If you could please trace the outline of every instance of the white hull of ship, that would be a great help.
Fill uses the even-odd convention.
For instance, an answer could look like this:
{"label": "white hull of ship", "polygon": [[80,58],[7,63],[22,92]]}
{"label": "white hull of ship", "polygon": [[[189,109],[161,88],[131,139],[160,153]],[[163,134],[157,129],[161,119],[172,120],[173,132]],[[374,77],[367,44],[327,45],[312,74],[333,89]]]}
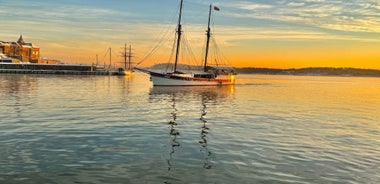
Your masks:
{"label": "white hull of ship", "polygon": [[210,79],[203,79],[199,80],[192,78],[194,79],[176,79],[159,76],[157,76],[151,75],[151,80],[154,86],[213,86],[228,85],[232,85],[236,82],[234,80]]}

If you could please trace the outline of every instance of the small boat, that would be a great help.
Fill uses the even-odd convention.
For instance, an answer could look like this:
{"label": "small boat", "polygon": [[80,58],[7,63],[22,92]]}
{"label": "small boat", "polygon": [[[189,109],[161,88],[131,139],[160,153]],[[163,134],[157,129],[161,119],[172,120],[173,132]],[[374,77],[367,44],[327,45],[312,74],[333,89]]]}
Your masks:
{"label": "small boat", "polygon": [[161,72],[150,70],[145,69],[137,68],[136,69],[146,73],[150,74],[152,82],[154,86],[206,86],[227,85],[231,85],[235,84],[236,74],[233,68],[229,67],[230,68],[224,67],[225,68],[209,66],[208,63],[208,59],[209,47],[211,35],[211,30],[210,26],[212,10],[219,11],[218,7],[210,5],[208,21],[208,27],[206,32],[207,38],[206,46],[206,50],[204,58],[203,65],[200,70],[184,71],[186,70],[179,70],[177,66],[180,54],[181,41],[182,31],[182,24],[181,26],[183,4],[183,0],[180,0],[180,8],[177,28],[176,35],[177,33],[176,47],[175,60],[173,70],[169,72],[165,71]]}

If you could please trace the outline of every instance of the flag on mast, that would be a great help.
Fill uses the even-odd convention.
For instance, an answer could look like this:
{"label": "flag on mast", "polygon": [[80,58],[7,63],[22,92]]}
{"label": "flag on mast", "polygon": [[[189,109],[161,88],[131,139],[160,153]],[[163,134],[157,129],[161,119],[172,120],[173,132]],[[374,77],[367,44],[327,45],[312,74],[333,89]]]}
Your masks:
{"label": "flag on mast", "polygon": [[220,11],[220,8],[216,6],[214,6],[214,10],[216,11]]}

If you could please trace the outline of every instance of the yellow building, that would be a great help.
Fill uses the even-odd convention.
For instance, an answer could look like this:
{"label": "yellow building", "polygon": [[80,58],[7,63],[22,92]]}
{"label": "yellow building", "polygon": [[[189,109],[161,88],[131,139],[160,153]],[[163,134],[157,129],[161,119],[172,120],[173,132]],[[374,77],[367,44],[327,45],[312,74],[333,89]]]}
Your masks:
{"label": "yellow building", "polygon": [[31,43],[25,43],[22,37],[22,35],[21,34],[17,42],[6,42],[0,41],[0,53],[2,53],[6,55],[15,59],[17,59],[23,62],[38,63],[40,56],[40,48],[36,46]]}

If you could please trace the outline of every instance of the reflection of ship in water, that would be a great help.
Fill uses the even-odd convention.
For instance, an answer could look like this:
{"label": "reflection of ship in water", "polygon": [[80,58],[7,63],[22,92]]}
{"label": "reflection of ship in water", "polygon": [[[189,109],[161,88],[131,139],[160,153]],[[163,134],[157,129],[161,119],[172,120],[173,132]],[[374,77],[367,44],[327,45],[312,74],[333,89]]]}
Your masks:
{"label": "reflection of ship in water", "polygon": [[171,96],[176,93],[178,99],[179,98],[186,96],[197,97],[198,99],[203,96],[205,97],[205,100],[212,101],[224,99],[228,97],[232,94],[234,93],[235,87],[232,85],[229,85],[225,86],[185,86],[179,87],[159,86],[155,86],[151,88],[150,95],[156,95]]}
{"label": "reflection of ship in water", "polygon": [[201,115],[200,120],[202,121],[201,134],[201,139],[199,142],[201,145],[201,149],[199,150],[203,153],[204,159],[204,166],[202,166],[206,169],[211,169],[211,164],[210,166],[209,160],[212,156],[212,152],[208,149],[208,140],[207,136],[209,132],[210,128],[207,125],[207,121],[205,117],[207,114],[207,100],[203,95],[202,98],[202,104]]}
{"label": "reflection of ship in water", "polygon": [[[163,99],[170,103],[171,110],[170,115],[170,120],[168,120],[170,141],[169,145],[170,149],[169,156],[167,160],[168,166],[168,171],[172,170],[174,162],[173,157],[182,146],[181,141],[177,140],[180,136],[180,130],[183,120],[178,120],[180,119],[179,115],[186,111],[189,111],[191,105],[199,107],[200,111],[197,112],[201,115],[196,117],[196,122],[200,122],[198,131],[200,132],[198,141],[194,143],[199,144],[201,154],[203,159],[203,163],[202,167],[205,169],[212,169],[211,160],[214,154],[208,147],[211,141],[209,135],[211,129],[207,120],[205,119],[208,112],[208,104],[217,103],[227,99],[234,91],[234,86],[196,87],[164,87],[154,86],[150,91],[151,98],[163,100]],[[184,105],[189,108],[185,109],[181,108]]]}
{"label": "reflection of ship in water", "polygon": [[173,94],[172,103],[172,107],[173,111],[171,113],[171,119],[168,124],[169,124],[170,130],[169,135],[170,133],[171,139],[171,151],[169,155],[169,159],[167,160],[168,166],[168,171],[170,171],[172,167],[171,161],[172,159],[173,154],[175,153],[176,149],[180,147],[180,143],[177,140],[177,138],[180,134],[178,129],[177,128],[178,125],[177,120],[177,111],[175,98],[176,98],[175,94]]}
{"label": "reflection of ship in water", "polygon": [[[134,75],[122,75],[117,79],[120,80],[121,88],[121,93],[122,101],[126,106],[128,105],[127,102],[129,99],[128,95],[129,96],[131,92],[131,84],[134,79]],[[110,86],[110,83],[109,84]]]}

